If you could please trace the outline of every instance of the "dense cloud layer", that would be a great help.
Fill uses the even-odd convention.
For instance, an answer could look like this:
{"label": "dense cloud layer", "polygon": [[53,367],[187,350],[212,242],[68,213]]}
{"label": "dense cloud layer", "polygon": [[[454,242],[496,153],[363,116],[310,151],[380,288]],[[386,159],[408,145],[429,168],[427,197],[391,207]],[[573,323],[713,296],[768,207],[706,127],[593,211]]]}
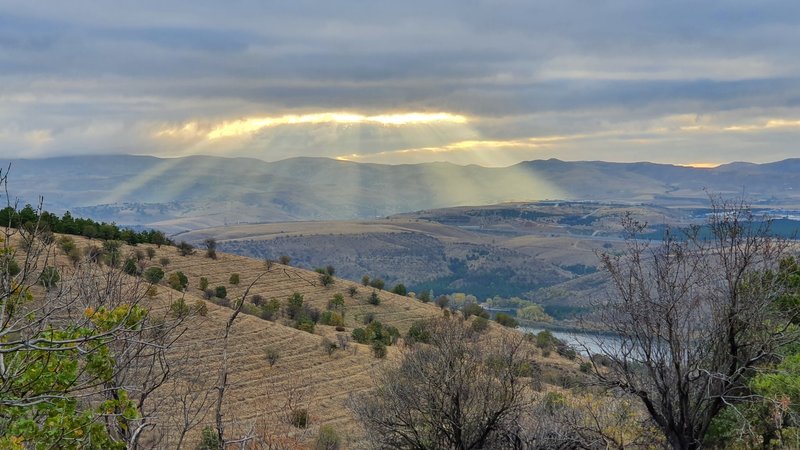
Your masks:
{"label": "dense cloud layer", "polygon": [[[800,130],[800,65],[795,44],[800,41],[800,3],[788,1],[733,2],[551,1],[508,1],[380,2],[356,1],[228,2],[3,2],[0,12],[0,157],[29,157],[86,153],[207,154],[254,156],[270,160],[302,155],[340,157],[361,161],[398,163],[436,160],[497,165],[538,158],[636,160],[688,163],[740,160],[767,161],[800,155],[796,143]],[[463,123],[440,122],[401,124],[331,120],[266,126],[221,139],[209,139],[209,132],[240,119],[301,117],[342,111],[366,116],[442,112],[466,117]]]}

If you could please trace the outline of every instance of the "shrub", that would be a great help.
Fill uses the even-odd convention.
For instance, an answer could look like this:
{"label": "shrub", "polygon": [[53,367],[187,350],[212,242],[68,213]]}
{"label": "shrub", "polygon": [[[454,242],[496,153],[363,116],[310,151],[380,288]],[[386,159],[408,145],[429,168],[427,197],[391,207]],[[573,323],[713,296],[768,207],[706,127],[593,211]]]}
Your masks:
{"label": "shrub", "polygon": [[234,273],[230,275],[229,280],[229,284],[234,285],[238,285],[240,282],[240,276],[238,273]]}
{"label": "shrub", "polygon": [[367,331],[363,328],[356,328],[351,332],[352,337],[356,342],[364,344],[368,342],[368,340]]}
{"label": "shrub", "polygon": [[113,267],[118,267],[121,262],[121,248],[123,244],[121,241],[113,240],[107,240],[103,242],[103,253],[105,257],[105,262],[108,266]]}
{"label": "shrub", "polygon": [[174,317],[178,318],[182,318],[188,316],[190,312],[190,309],[183,298],[179,298],[179,299],[175,301],[170,304],[170,314]]}
{"label": "shrub", "polygon": [[279,263],[283,265],[289,265],[291,261],[291,259],[289,256],[285,255],[281,255],[278,260]]}
{"label": "shrub", "polygon": [[580,363],[579,367],[579,371],[583,373],[589,373],[592,371],[593,367],[592,363],[587,361],[585,362]]}
{"label": "shrub", "polygon": [[63,236],[58,240],[59,246],[66,256],[72,251],[72,250],[76,248],[75,241],[71,237]]}
{"label": "shrub", "polygon": [[280,303],[277,299],[273,299],[266,303],[264,303],[259,307],[261,308],[259,316],[263,319],[272,321],[277,317],[281,307]]}
{"label": "shrub", "polygon": [[159,264],[163,267],[165,267],[165,268],[170,265],[171,261],[169,258],[165,257],[161,257],[159,260]]}
{"label": "shrub", "polygon": [[442,295],[437,298],[435,302],[436,306],[437,306],[443,309],[447,307],[449,303],[449,297]]}
{"label": "shrub", "polygon": [[309,333],[313,333],[315,328],[315,323],[311,320],[305,317],[303,317],[295,323],[295,328],[301,331],[304,331]]}
{"label": "shrub", "polygon": [[338,293],[333,296],[333,298],[328,302],[327,309],[332,310],[340,310],[344,309],[345,304],[343,294]]}
{"label": "shrub", "polygon": [[379,290],[383,290],[385,284],[384,280],[383,280],[379,278],[375,278],[369,282],[370,286]]}
{"label": "shrub", "polygon": [[383,343],[379,341],[374,341],[372,344],[372,348],[374,356],[377,358],[385,358],[385,357],[387,353],[386,345]]}
{"label": "shrub", "polygon": [[471,329],[474,331],[479,333],[485,331],[489,325],[488,320],[484,317],[477,316],[472,320]]}
{"label": "shrub", "polygon": [[60,280],[60,275],[55,267],[47,266],[42,271],[39,278],[39,282],[48,290],[52,288],[56,287]]}
{"label": "shrub", "polygon": [[216,249],[217,245],[216,239],[212,238],[207,238],[204,242],[206,246],[207,250],[206,251],[206,257],[213,259],[217,259]]}
{"label": "shrub", "polygon": [[478,304],[472,301],[467,301],[462,308],[462,313],[465,319],[467,319],[473,315],[478,317],[489,318],[489,314]]}
{"label": "shrub", "polygon": [[215,295],[215,291],[212,289],[208,288],[204,290],[204,297],[207,299],[212,299]]}
{"label": "shrub", "polygon": [[362,323],[366,325],[374,321],[375,317],[375,314],[373,313],[367,313],[364,317],[363,316]]}
{"label": "shrub", "polygon": [[197,300],[194,305],[194,312],[198,315],[202,317],[206,317],[208,312],[208,308],[205,302],[201,300]]}
{"label": "shrub", "polygon": [[511,316],[505,313],[498,313],[495,318],[496,322],[506,327],[512,328],[516,328],[518,325],[518,321]]}
{"label": "shrub", "polygon": [[323,273],[319,275],[320,284],[321,283],[323,287],[328,287],[334,284],[335,280],[334,279],[330,274],[326,273]]}
{"label": "shrub", "polygon": [[149,268],[143,273],[144,278],[148,283],[152,284],[156,284],[160,282],[163,278],[165,274],[163,270],[159,267],[154,266]]}
{"label": "shrub", "polygon": [[339,450],[341,447],[340,439],[335,430],[332,426],[327,425],[320,427],[320,429],[314,446],[314,450]]}
{"label": "shrub", "polygon": [[338,347],[336,343],[332,341],[327,338],[324,338],[321,345],[324,352],[331,356],[335,351]]}
{"label": "shrub", "polygon": [[288,318],[293,319],[298,319],[300,316],[303,309],[304,296],[302,294],[295,292],[287,299],[286,306],[286,314]]}
{"label": "shrub", "polygon": [[369,303],[376,306],[380,304],[381,301],[379,296],[376,291],[373,290],[371,294],[369,299]]}
{"label": "shrub", "polygon": [[202,431],[201,438],[195,450],[221,450],[222,448],[217,432],[211,427],[207,425]]}
{"label": "shrub", "polygon": [[251,302],[255,305],[259,307],[263,306],[266,304],[266,300],[262,295],[258,294],[255,294],[251,296]]}
{"label": "shrub", "polygon": [[407,333],[406,338],[407,343],[412,344],[417,342],[428,343],[430,342],[431,335],[426,321],[414,321],[410,327]]}
{"label": "shrub", "polygon": [[131,258],[127,258],[123,266],[123,270],[127,275],[135,276],[139,274],[139,268],[135,259]]}
{"label": "shrub", "polygon": [[326,311],[321,314],[319,322],[323,325],[338,326],[344,326],[344,320],[341,314],[337,312],[331,311]]}
{"label": "shrub", "polygon": [[168,279],[169,286],[173,289],[179,291],[184,291],[188,286],[188,278],[180,270],[171,274]]}
{"label": "shrub", "polygon": [[271,347],[267,349],[265,353],[266,359],[270,366],[271,367],[275,365],[280,357],[280,353],[277,348]]}
{"label": "shrub", "polygon": [[145,258],[145,252],[140,249],[136,249],[134,253],[137,263],[143,261]]}
{"label": "shrub", "polygon": [[73,265],[77,265],[78,262],[82,259],[83,255],[80,249],[76,247],[69,252],[68,256]]}
{"label": "shrub", "polygon": [[155,256],[156,254],[156,250],[151,247],[148,247],[146,250],[146,255],[148,259],[148,260],[152,260]]}
{"label": "shrub", "polygon": [[392,290],[392,293],[399,295],[406,296],[408,293],[408,291],[404,284],[400,283],[400,284],[395,285]]}
{"label": "shrub", "polygon": [[364,275],[361,281],[363,286],[368,286],[370,282],[370,278],[368,275]]}
{"label": "shrub", "polygon": [[206,291],[204,290],[208,289],[209,283],[209,281],[207,277],[200,277],[199,282],[199,289],[202,291]]}
{"label": "shrub", "polygon": [[349,286],[347,290],[349,297],[353,298],[357,293],[358,292],[358,288],[355,286]]}
{"label": "shrub", "polygon": [[431,301],[431,291],[427,290],[420,293],[418,299],[424,303],[427,303]]}
{"label": "shrub", "polygon": [[194,254],[195,250],[193,246],[185,241],[182,241],[178,244],[177,248],[181,256],[187,256],[193,254]]}
{"label": "shrub", "polygon": [[225,286],[220,285],[215,288],[214,295],[217,297],[221,299],[225,299],[227,296],[227,290]]}
{"label": "shrub", "polygon": [[290,422],[294,427],[303,429],[308,427],[309,418],[308,411],[305,409],[292,410],[290,416]]}

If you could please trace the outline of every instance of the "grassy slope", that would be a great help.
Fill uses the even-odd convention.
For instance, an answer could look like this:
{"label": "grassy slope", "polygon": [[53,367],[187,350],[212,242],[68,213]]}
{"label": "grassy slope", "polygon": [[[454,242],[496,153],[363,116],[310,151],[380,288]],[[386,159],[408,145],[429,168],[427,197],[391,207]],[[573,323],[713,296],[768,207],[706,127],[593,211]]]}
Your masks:
{"label": "grassy slope", "polygon": [[[349,350],[338,350],[329,356],[321,345],[325,337],[335,341],[337,333],[333,327],[317,325],[315,335],[294,329],[279,320],[272,322],[242,314],[235,321],[229,343],[229,386],[225,396],[224,414],[230,435],[238,435],[252,429],[257,433],[277,433],[306,444],[313,442],[320,425],[332,425],[349,445],[358,440],[358,428],[346,404],[351,395],[371,388],[373,369],[401,356],[401,347],[391,346],[386,360],[376,359],[368,346],[352,343]],[[330,287],[320,286],[317,273],[276,264],[252,286],[250,293],[283,301],[294,292],[302,292],[307,303],[323,311],[334,293],[342,293],[346,300],[346,331],[342,333],[348,336],[354,327],[361,326],[364,314],[373,313],[376,320],[395,326],[404,333],[415,320],[433,318],[443,314],[436,306],[386,292],[380,292],[381,304],[375,307],[366,302],[371,291],[357,283],[339,279]],[[192,316],[182,325],[185,329],[169,358],[179,368],[175,379],[160,389],[157,394],[168,402],[175,400],[175,391],[190,378],[198,382],[193,391],[214,388],[219,373],[224,325],[233,310],[206,301],[208,312],[206,317]],[[172,261],[164,270],[168,274],[180,270],[188,276],[190,287],[184,299],[190,305],[202,300],[198,285],[200,276],[208,277],[211,286],[226,285],[229,299],[237,298],[260,275],[266,271],[263,261],[221,253],[216,261],[206,258],[201,251],[189,256],[180,256],[174,247],[161,247],[149,265],[155,265],[160,258],[167,257]],[[308,430],[300,430],[286,424],[289,402],[308,409],[311,422]],[[162,446],[174,437],[175,428],[170,422],[180,417],[180,408],[174,403],[157,419],[167,437]],[[538,357],[545,371],[554,372],[574,371],[577,364],[553,356],[546,358]],[[147,307],[161,310],[182,295],[161,283],[157,298]],[[208,401],[201,425],[190,432],[187,449],[193,447],[203,426],[213,424],[213,401]],[[265,357],[265,350],[270,347],[278,349],[281,357],[271,368]],[[69,265],[64,255],[59,255],[58,264],[66,283],[69,277]],[[228,285],[228,277],[235,272],[241,275],[241,283],[237,286]],[[490,335],[510,332],[492,322]],[[349,286],[357,286],[360,292],[352,299],[345,292]],[[74,238],[80,247],[97,243],[80,238]]]}

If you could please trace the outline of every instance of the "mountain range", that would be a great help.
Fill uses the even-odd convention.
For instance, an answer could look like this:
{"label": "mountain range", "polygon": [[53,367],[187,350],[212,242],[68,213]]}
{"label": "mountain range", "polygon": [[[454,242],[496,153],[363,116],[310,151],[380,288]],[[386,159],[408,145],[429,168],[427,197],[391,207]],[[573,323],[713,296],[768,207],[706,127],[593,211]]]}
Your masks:
{"label": "mountain range", "polygon": [[584,200],[691,207],[707,204],[707,193],[744,196],[755,205],[782,208],[796,208],[800,203],[800,158],[764,164],[732,163],[708,169],[651,163],[619,163],[595,161],[568,162],[555,159],[529,161],[502,168],[434,163],[399,165],[362,164],[323,158],[295,158],[274,162],[255,159],[202,156],[163,158],[148,156],[117,155],[113,156],[77,156],[9,161],[9,193],[21,203],[34,203],[43,195],[46,210],[57,212],[70,211],[75,215],[132,226],[156,227],[171,233],[208,227],[242,223],[317,220],[373,219],[403,212],[462,205],[479,205],[513,201],[554,200]]}

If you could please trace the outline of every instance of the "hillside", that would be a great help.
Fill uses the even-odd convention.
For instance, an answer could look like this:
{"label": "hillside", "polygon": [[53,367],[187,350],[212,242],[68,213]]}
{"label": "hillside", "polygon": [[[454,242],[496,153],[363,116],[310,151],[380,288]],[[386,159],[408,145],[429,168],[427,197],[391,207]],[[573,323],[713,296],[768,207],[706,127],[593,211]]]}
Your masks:
{"label": "hillside", "polygon": [[258,222],[372,219],[410,211],[456,206],[553,199],[657,204],[671,206],[696,207],[705,203],[704,189],[717,193],[740,194],[743,190],[755,204],[796,208],[800,205],[800,181],[794,176],[800,160],[788,160],[767,164],[728,164],[710,170],[649,163],[568,162],[553,159],[525,162],[503,168],[493,168],[436,163],[401,165],[362,164],[321,158],[297,158],[269,163],[256,159],[197,156],[169,159],[125,155],[119,156],[64,157],[35,160],[11,160],[10,184],[12,196],[33,204],[43,194],[47,209],[57,212],[68,210],[77,215],[122,224],[155,227],[171,233],[208,227]]}
{"label": "hillside", "polygon": [[[229,342],[229,384],[223,410],[230,435],[253,433],[275,440],[288,448],[302,448],[315,438],[320,426],[332,424],[348,448],[360,441],[360,432],[346,403],[353,394],[372,388],[372,372],[376,367],[401,357],[403,346],[389,346],[386,360],[375,358],[369,346],[351,342],[329,354],[322,346],[325,339],[342,343],[338,336],[349,336],[354,327],[362,326],[366,314],[374,315],[374,320],[397,327],[403,335],[414,321],[442,316],[441,310],[436,306],[382,291],[378,306],[367,303],[372,290],[352,282],[337,278],[331,287],[320,285],[318,273],[279,264],[266,268],[263,261],[222,253],[213,261],[200,252],[182,257],[175,247],[155,248],[155,256],[142,262],[144,267],[163,266],[167,275],[181,270],[188,278],[189,288],[185,294],[171,289],[163,281],[157,286],[158,294],[143,305],[154,311],[163,311],[182,296],[187,304],[206,303],[208,311],[205,316],[191,315],[181,324],[179,337],[167,355],[174,377],[153,394],[160,409],[155,426],[143,440],[144,447],[174,448],[185,404],[181,400],[192,399],[202,412],[187,437],[184,448],[192,448],[203,426],[213,424],[213,391],[221,365],[223,328],[233,310],[204,300],[198,286],[200,277],[208,277],[210,287],[227,286],[229,300],[241,296],[252,283],[248,298],[258,295],[283,302],[294,293],[302,293],[305,303],[324,311],[329,300],[339,292],[345,299],[345,330],[339,333],[331,326],[317,325],[313,334],[293,328],[285,317],[272,321],[241,313],[234,323]],[[537,361],[550,380],[569,379],[577,370],[577,363],[553,355],[546,358],[540,356]],[[302,430],[289,425],[288,410],[307,408],[309,415],[309,427]],[[55,265],[62,274],[62,286],[70,286],[72,265],[63,254],[58,254]],[[273,367],[265,356],[268,349],[276,350],[280,355]],[[99,245],[98,241],[74,238],[79,248]],[[499,335],[510,331],[492,323],[489,330],[489,335]],[[240,284],[232,285],[228,277],[233,273],[240,274]],[[347,290],[355,286],[359,291],[351,298]],[[123,254],[130,254],[135,248],[123,246]],[[143,250],[151,246],[139,245],[136,249]]]}

